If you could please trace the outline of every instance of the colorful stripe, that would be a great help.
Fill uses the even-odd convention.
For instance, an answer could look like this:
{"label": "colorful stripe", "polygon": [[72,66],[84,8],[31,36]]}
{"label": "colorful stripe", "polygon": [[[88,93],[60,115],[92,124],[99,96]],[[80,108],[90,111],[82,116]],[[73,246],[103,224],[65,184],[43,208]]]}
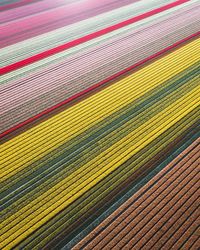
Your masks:
{"label": "colorful stripe", "polygon": [[[51,44],[51,32],[23,41],[26,46],[22,49],[20,41],[1,49],[3,66],[0,87],[1,110],[0,147],[0,207],[0,249],[7,249],[143,249],[178,249],[183,246],[196,249],[198,239],[191,231],[196,232],[198,227],[198,182],[199,138],[200,70],[199,1],[151,1],[128,1],[124,6],[118,5],[120,1],[106,0],[94,5],[105,13],[87,20],[83,20],[83,26],[93,20],[86,30],[90,34],[85,36],[78,32],[81,28],[78,23],[56,30]],[[4,11],[12,13],[28,9],[26,16],[22,13],[14,19],[6,22],[4,28],[24,19],[43,17],[46,0]],[[54,13],[58,9],[62,10],[74,4],[78,5],[80,1],[65,4],[61,1],[56,1],[45,11]],[[70,29],[72,35],[67,43],[57,46],[63,34],[67,34]],[[67,44],[74,42],[73,37],[80,36],[81,42],[73,45],[69,48]],[[103,15],[105,19],[93,34],[93,29]],[[16,68],[11,66],[27,60],[31,62]],[[28,7],[37,5],[40,10],[37,14]],[[40,58],[40,54],[56,50],[53,54]],[[132,8],[143,13],[130,14]],[[92,36],[100,31],[98,36],[84,40],[88,36]],[[116,16],[115,24],[108,23]],[[58,53],[59,46],[67,46]],[[115,5],[115,10],[105,10]],[[30,61],[34,57],[38,57],[36,61]],[[50,42],[43,47],[44,41]],[[36,51],[31,50],[36,45]],[[7,59],[6,52],[10,55]]]}
{"label": "colorful stripe", "polygon": [[[75,21],[68,20],[68,14],[66,17],[66,13],[70,7],[66,6],[51,11],[40,13],[40,15],[35,15],[28,17],[28,21],[23,19],[16,20],[13,25],[13,22],[9,22],[2,26],[1,35],[1,47],[4,47],[13,44],[13,39],[17,42],[22,41],[31,37],[37,36],[73,23]],[[153,1],[153,3],[148,3],[146,0],[143,7],[143,2],[137,4],[137,0],[131,0],[131,2],[136,2],[136,6],[137,12],[143,14],[144,16],[153,14],[154,13],[145,14],[143,10],[144,9],[155,12],[160,12],[158,7],[161,7],[161,11],[181,4],[189,0],[178,0],[174,2],[173,0],[167,0],[168,4],[166,5],[160,0]],[[129,16],[126,16],[122,19],[127,21],[123,22],[119,22],[120,18],[117,22],[113,18],[112,23],[120,23],[120,26],[124,26],[135,21],[135,13],[130,14],[129,12]],[[91,13],[88,17],[87,14],[84,19],[88,19],[91,15]],[[100,20],[105,17],[99,16]],[[133,20],[128,18],[129,17],[133,16]],[[119,27],[115,26],[113,28],[117,29]],[[106,28],[105,31],[110,32]],[[77,22],[81,20],[76,20]],[[108,28],[111,29],[112,26]],[[110,26],[109,24],[106,26]],[[94,8],[95,10],[95,5]],[[38,23],[39,20],[39,25]],[[112,17],[112,13],[111,14]]]}
{"label": "colorful stripe", "polygon": [[[179,0],[179,1],[172,3],[150,11],[135,17],[129,19],[106,28],[87,35],[67,43],[54,48],[41,53],[24,60],[18,62],[4,67],[0,70],[0,74],[5,74],[25,66],[31,63],[33,63],[39,60],[41,60],[47,57],[63,51],[67,49],[71,48],[80,44],[108,33],[124,27],[131,24],[161,12],[169,9],[183,3],[189,1],[187,0]],[[13,33],[13,28],[9,31],[9,27],[5,26],[2,30],[2,35],[6,37],[7,35],[3,33],[5,32],[3,31]]]}
{"label": "colorful stripe", "polygon": [[[87,48],[83,51],[67,57],[69,51],[60,54],[58,59],[51,58],[50,62],[48,61],[43,68],[34,65],[35,68],[31,67],[31,76],[27,67],[14,73],[6,75],[2,82],[0,89],[2,93],[1,98],[3,106],[1,110],[2,120],[3,123],[0,138],[15,130],[64,105],[98,87],[104,85],[109,81],[155,57],[198,35],[198,23],[196,19],[199,13],[198,9],[199,5],[195,3],[180,9],[166,17],[158,18],[151,20],[139,27],[135,25],[126,30],[122,30],[113,39],[102,37],[102,40],[98,40],[98,45]],[[78,69],[79,73],[78,78],[74,69]]]}

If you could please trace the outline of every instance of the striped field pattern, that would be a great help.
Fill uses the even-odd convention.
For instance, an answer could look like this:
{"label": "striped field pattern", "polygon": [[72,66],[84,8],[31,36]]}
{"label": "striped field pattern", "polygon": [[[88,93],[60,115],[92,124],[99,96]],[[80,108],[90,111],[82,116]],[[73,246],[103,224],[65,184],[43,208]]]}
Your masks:
{"label": "striped field pattern", "polygon": [[[110,248],[133,247],[136,249],[140,249],[148,244],[148,248],[161,249],[174,249],[179,248],[186,249],[194,247],[198,245],[198,239],[197,234],[190,238],[190,231],[198,233],[198,208],[199,204],[198,185],[199,174],[197,170],[198,162],[199,140],[196,140],[193,144],[186,149],[183,156],[180,155],[171,162],[150,181],[126,202],[89,235],[76,246],[72,249],[100,249],[104,247]],[[185,219],[184,211],[189,216]],[[159,229],[166,229],[162,231],[155,232]],[[176,221],[176,226],[173,226],[174,221]],[[174,234],[174,238],[170,236]],[[167,206],[168,202],[171,204]],[[167,234],[164,233],[168,230]]]}
{"label": "striped field pattern", "polygon": [[199,165],[200,67],[200,2],[196,0],[152,0],[127,0],[123,1],[109,0],[98,1],[86,0],[67,1],[54,0],[9,1],[5,0],[0,3],[0,62],[1,66],[0,93],[0,193],[1,202],[0,249],[156,249],[198,249],[200,242],[198,226],[200,217],[199,202]]}

